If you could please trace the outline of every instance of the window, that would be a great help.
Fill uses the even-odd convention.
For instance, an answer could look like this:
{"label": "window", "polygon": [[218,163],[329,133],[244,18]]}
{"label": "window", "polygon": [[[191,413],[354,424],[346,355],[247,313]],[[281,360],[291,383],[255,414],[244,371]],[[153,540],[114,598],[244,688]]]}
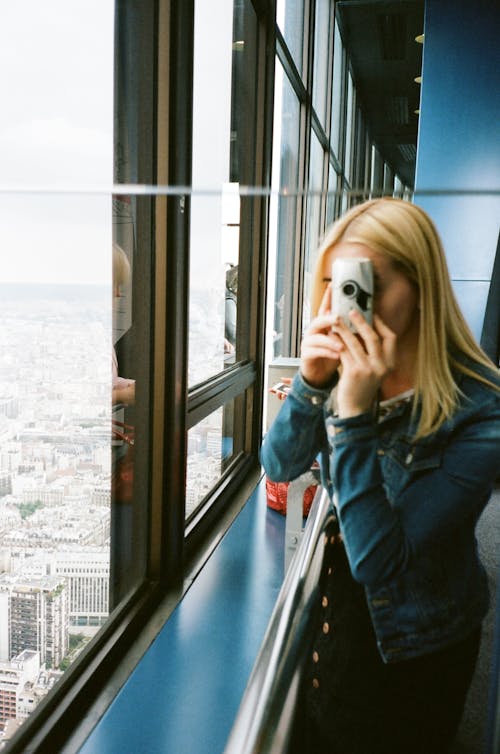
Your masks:
{"label": "window", "polygon": [[319,141],[314,132],[311,132],[311,143],[309,173],[309,191],[307,200],[306,231],[306,246],[304,292],[303,309],[303,329],[307,328],[311,319],[310,302],[310,292],[311,276],[314,265],[321,229],[321,218],[324,188],[323,181],[324,159],[324,152]]}
{"label": "window", "polygon": [[299,229],[299,204],[297,193],[300,185],[299,160],[301,110],[299,100],[279,61],[276,62],[275,105],[273,159],[273,193],[271,207],[271,238],[270,243],[272,251],[276,250],[276,256],[271,258],[274,284],[274,297],[269,301],[275,306],[268,310],[268,315],[274,323],[272,345],[274,356],[287,356],[291,354],[294,334],[291,327],[291,312],[293,304],[296,250],[296,240]]}
{"label": "window", "polygon": [[207,0],[197,0],[195,7],[192,169],[193,194],[190,205],[189,264],[188,448],[187,465],[186,517],[189,521],[210,496],[239,456],[249,451],[247,427],[252,423],[252,404],[245,392],[254,378],[248,362],[252,349],[249,340],[250,308],[252,299],[249,283],[251,276],[252,221],[255,211],[255,201],[251,198],[240,198],[239,187],[256,183],[254,150],[256,130],[255,122],[256,80],[251,68],[255,63],[257,36],[257,18],[250,0],[226,0],[216,16],[213,12],[213,4]]}
{"label": "window", "polygon": [[[84,5],[53,0],[49,15],[32,1],[4,8],[2,19],[3,93],[9,104],[9,119],[0,130],[3,181],[11,187],[0,198],[0,244],[4,251],[0,280],[3,360],[0,369],[0,663],[18,658],[9,672],[34,677],[43,695],[52,688],[55,700],[49,721],[35,710],[34,695],[23,690],[22,715],[53,751],[79,721],[91,697],[105,689],[118,659],[124,657],[159,604],[189,581],[190,571],[219,535],[221,526],[243,505],[241,487],[258,478],[266,358],[297,356],[303,328],[310,322],[309,287],[318,241],[357,190],[408,192],[372,142],[349,51],[341,36],[342,8],[327,0],[277,0],[276,7],[266,0],[222,0],[166,1],[90,0]],[[30,737],[21,727],[14,751],[27,750]],[[37,632],[39,618],[45,626],[44,640]],[[11,701],[0,722],[13,714]]]}
{"label": "window", "polygon": [[286,44],[293,60],[300,74],[303,74],[307,48],[305,41],[307,37],[305,33],[304,18],[305,4],[305,0],[277,0],[277,25],[283,36]]}
{"label": "window", "polygon": [[356,93],[351,72],[349,70],[347,78],[347,104],[346,117],[345,140],[345,148],[344,173],[350,187],[352,186],[353,170],[353,156],[355,128],[355,101]]}
{"label": "window", "polygon": [[[0,315],[2,323],[2,363],[0,378],[0,659],[2,674],[13,672],[18,697],[27,699],[24,708],[0,711],[0,726],[18,714],[23,721],[35,708],[31,687],[40,701],[61,678],[89,640],[96,636],[109,614],[110,534],[112,281],[111,277],[112,202],[110,194],[94,188],[113,184],[113,95],[114,3],[108,0],[91,0],[83,5],[54,0],[48,13],[45,5],[34,2],[4,5],[0,30],[1,84],[3,100],[9,103],[0,133],[0,159],[5,190],[0,198],[0,244],[3,250],[0,274]],[[96,563],[95,575],[87,576],[89,563]]]}
{"label": "window", "polygon": [[313,107],[322,125],[326,130],[327,120],[327,116],[329,68],[329,50],[330,28],[331,9],[332,3],[328,0],[317,0],[316,5],[314,47],[313,86],[312,92],[313,94]]}
{"label": "window", "polygon": [[343,63],[344,55],[343,46],[338,24],[335,22],[334,37],[333,83],[332,86],[332,104],[331,127],[331,147],[339,163],[342,158],[341,138],[342,128],[342,121],[344,109],[344,61]]}

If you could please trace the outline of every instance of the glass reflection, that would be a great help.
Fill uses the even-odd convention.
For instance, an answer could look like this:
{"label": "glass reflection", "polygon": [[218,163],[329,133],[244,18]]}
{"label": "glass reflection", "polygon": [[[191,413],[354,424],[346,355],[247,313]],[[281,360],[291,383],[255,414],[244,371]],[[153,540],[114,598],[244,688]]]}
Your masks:
{"label": "glass reflection", "polygon": [[283,36],[300,74],[303,72],[304,45],[304,0],[278,0],[277,5],[277,23]]}
{"label": "glass reflection", "polygon": [[334,40],[333,80],[332,89],[331,139],[331,147],[340,163],[342,158],[341,149],[341,129],[343,88],[342,84],[343,74],[343,45],[339,29],[337,23],[335,23]]}
{"label": "glass reflection", "polygon": [[[236,349],[237,276],[239,252],[240,206],[238,187],[240,164],[238,143],[241,118],[246,105],[241,102],[237,118],[235,114],[235,101],[240,95],[237,85],[243,67],[247,43],[243,21],[245,6],[239,2],[233,9],[233,0],[223,0],[224,9],[214,19],[212,2],[200,0],[195,5],[195,38],[193,104],[193,186],[197,191],[191,198],[189,340],[188,383],[190,388],[204,381],[235,361]],[[213,33],[205,33],[209,27]]]}
{"label": "glass reflection", "polygon": [[331,4],[329,0],[317,0],[316,7],[314,52],[313,89],[313,106],[323,126],[326,126],[327,118],[327,91],[328,69],[328,58],[330,33]]}
{"label": "glass reflection", "polygon": [[309,326],[310,318],[310,294],[311,272],[314,264],[316,250],[318,246],[320,227],[323,181],[324,152],[316,135],[312,131],[311,136],[311,145],[309,175],[309,193],[307,198],[306,231],[306,245],[302,325],[303,330]]}
{"label": "glass reflection", "polygon": [[[106,621],[109,613],[111,436],[110,429],[111,362],[111,197],[86,193],[94,185],[110,185],[113,175],[113,77],[114,1],[91,0],[85,3],[51,2],[49,13],[45,3],[3,3],[0,52],[3,100],[9,103],[0,132],[0,160],[4,190],[0,199],[0,322],[0,642],[0,660],[3,684],[0,711],[0,730],[9,722],[13,729],[27,719]],[[65,186],[82,195],[53,191]]]}
{"label": "glass reflection", "polygon": [[297,196],[287,196],[286,192],[298,188],[299,174],[300,103],[289,81],[284,74],[281,64],[276,60],[276,67],[273,161],[273,186],[284,193],[271,197],[271,248],[276,248],[275,273],[274,309],[271,319],[274,323],[273,342],[273,356],[290,356],[292,336],[291,327],[292,294],[295,271],[293,263],[297,231],[297,219],[298,205]]}
{"label": "glass reflection", "polygon": [[186,516],[187,520],[194,513],[207,494],[211,492],[221,477],[236,452],[238,440],[235,434],[235,414],[241,401],[236,400],[229,402],[212,413],[188,431],[188,452],[186,494]]}
{"label": "glass reflection", "polygon": [[[17,679],[19,696],[25,700],[13,712],[19,723],[28,716],[105,622],[109,612],[110,537],[110,486],[111,300],[108,268],[110,256],[110,198],[35,194],[3,196],[0,205],[0,246],[8,251],[17,265],[17,280],[0,279],[1,360],[0,373],[0,660],[3,670]],[[69,226],[83,216],[93,232],[92,247],[98,254],[94,270],[97,280],[82,282],[85,266],[70,267],[76,260],[68,251]],[[46,249],[41,267],[26,262],[29,256]],[[86,275],[91,269],[92,257],[86,257]],[[30,234],[36,232],[37,244],[31,244]],[[25,683],[35,690],[25,694]],[[38,212],[43,220],[33,222]],[[57,264],[69,256],[66,264]],[[30,230],[20,233],[21,226]]]}

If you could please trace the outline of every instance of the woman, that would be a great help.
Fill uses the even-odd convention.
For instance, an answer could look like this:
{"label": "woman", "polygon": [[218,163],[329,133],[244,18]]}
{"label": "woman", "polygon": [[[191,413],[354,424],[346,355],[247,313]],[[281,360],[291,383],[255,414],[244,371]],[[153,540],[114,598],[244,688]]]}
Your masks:
{"label": "woman", "polygon": [[[438,232],[424,211],[410,202],[383,198],[359,204],[333,225],[320,248],[313,283],[312,309],[317,313],[302,341],[300,368],[279,414],[262,443],[262,462],[269,477],[276,482],[297,478],[320,454],[323,482],[334,500],[337,528],[329,532],[319,587],[318,617],[304,674],[300,715],[307,733],[301,751],[347,754],[443,754],[449,748],[457,730],[477,657],[481,623],[488,608],[488,586],[478,555],[474,527],[489,498],[500,464],[500,380],[497,370],[476,343],[455,301]],[[330,314],[331,271],[333,260],[343,257],[365,257],[373,261],[375,286],[373,327],[354,311],[349,314],[358,334]]]}

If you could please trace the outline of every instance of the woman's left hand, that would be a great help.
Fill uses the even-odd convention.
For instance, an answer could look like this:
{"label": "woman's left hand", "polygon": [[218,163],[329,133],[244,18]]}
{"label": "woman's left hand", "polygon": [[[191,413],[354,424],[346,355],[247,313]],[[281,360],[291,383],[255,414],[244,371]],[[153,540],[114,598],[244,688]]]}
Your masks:
{"label": "woman's left hand", "polygon": [[340,359],[342,367],[337,392],[338,413],[341,418],[355,416],[371,410],[382,380],[395,368],[396,336],[383,322],[378,316],[374,315],[373,327],[368,324],[361,314],[354,310],[349,315],[357,330],[357,334],[352,333],[341,319],[332,328],[341,338],[345,346],[340,352]]}

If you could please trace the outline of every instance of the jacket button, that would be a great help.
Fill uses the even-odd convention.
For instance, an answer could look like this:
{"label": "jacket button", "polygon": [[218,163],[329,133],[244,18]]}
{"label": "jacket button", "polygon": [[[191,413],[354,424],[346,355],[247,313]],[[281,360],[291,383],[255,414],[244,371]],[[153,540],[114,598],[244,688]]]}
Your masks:
{"label": "jacket button", "polygon": [[324,634],[328,634],[330,629],[329,624],[328,622],[324,622],[322,628],[322,630]]}
{"label": "jacket button", "polygon": [[318,663],[319,659],[319,655],[317,651],[314,651],[312,657],[314,663]]}
{"label": "jacket button", "polygon": [[315,689],[318,689],[320,684],[319,685],[319,680],[316,678],[315,677],[312,681],[312,684]]}
{"label": "jacket button", "polygon": [[411,451],[406,457],[405,461],[406,465],[408,465],[412,462],[413,458],[413,454]]}
{"label": "jacket button", "polygon": [[380,457],[384,456],[385,455],[385,451],[381,448],[380,447],[377,451],[377,455]]}
{"label": "jacket button", "polygon": [[326,608],[328,605],[328,600],[327,596],[323,596],[321,604],[322,604],[322,607]]}

